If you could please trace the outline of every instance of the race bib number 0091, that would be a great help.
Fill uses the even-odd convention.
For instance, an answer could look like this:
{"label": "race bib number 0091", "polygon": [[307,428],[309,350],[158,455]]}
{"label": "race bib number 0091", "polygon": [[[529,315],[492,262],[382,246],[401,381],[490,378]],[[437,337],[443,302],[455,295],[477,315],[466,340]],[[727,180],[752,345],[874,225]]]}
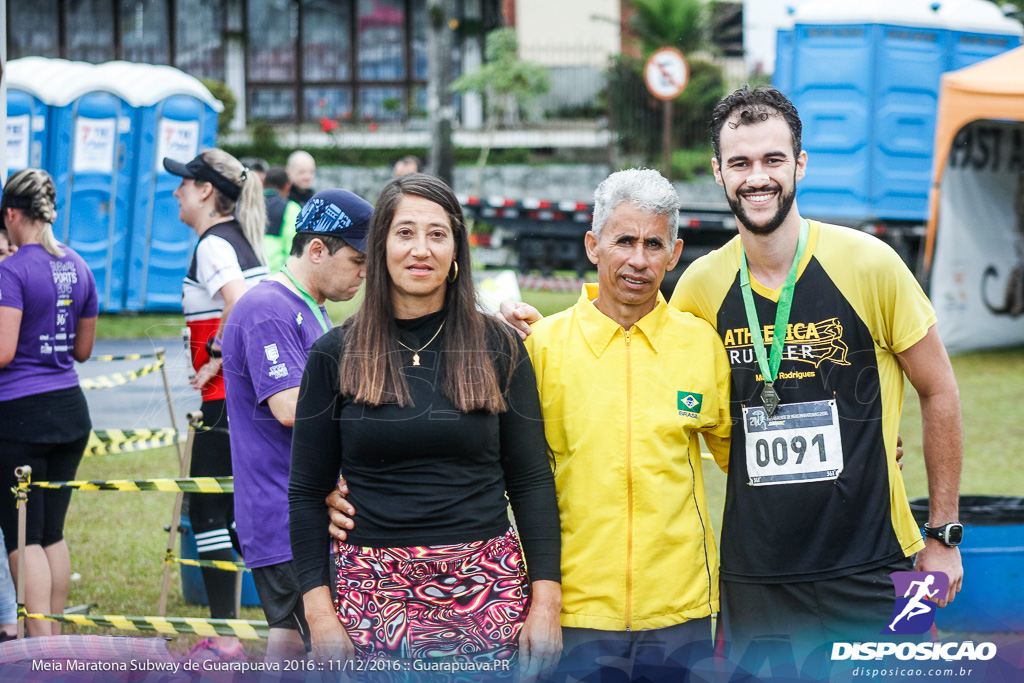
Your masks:
{"label": "race bib number 0091", "polygon": [[844,459],[835,400],[792,404],[781,404],[770,418],[763,407],[743,408],[746,460],[749,484],[755,486],[787,484],[835,480],[843,470]]}

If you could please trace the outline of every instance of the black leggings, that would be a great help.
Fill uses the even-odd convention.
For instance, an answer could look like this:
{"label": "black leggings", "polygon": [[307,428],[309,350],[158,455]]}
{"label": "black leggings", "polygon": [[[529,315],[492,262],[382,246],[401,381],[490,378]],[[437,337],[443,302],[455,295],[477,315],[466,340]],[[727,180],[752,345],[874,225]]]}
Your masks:
{"label": "black leggings", "polygon": [[[191,493],[189,497],[189,518],[197,541],[199,559],[234,561],[237,542],[233,532],[234,523],[233,494],[222,494]],[[203,425],[213,430],[197,432],[194,438],[190,470],[190,477],[232,476],[232,470],[225,401],[221,399],[202,402]],[[235,573],[211,568],[201,568],[212,618],[237,618],[235,607]]]}
{"label": "black leggings", "polygon": [[[0,495],[7,499],[0,499],[0,524],[8,553],[17,549],[17,508],[9,491],[17,485],[14,468],[28,464],[32,469],[31,481],[65,481],[74,479],[88,439],[86,435],[69,443],[53,444],[28,443],[0,440]],[[47,547],[63,540],[64,524],[73,489],[45,489],[33,487],[29,490],[27,504],[26,544]]]}

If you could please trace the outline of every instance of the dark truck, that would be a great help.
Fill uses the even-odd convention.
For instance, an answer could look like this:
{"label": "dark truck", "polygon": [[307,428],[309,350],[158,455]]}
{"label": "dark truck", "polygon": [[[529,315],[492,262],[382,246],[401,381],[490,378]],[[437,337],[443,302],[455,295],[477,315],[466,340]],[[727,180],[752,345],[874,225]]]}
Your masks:
{"label": "dark truck", "polygon": [[[486,266],[514,268],[522,272],[537,270],[544,276],[552,276],[556,270],[572,270],[581,278],[594,268],[587,257],[584,246],[584,235],[590,229],[593,213],[593,204],[565,201],[560,202],[532,199],[482,198],[471,196],[459,196],[460,201],[468,218],[492,228],[488,230],[474,230],[475,261]],[[669,293],[680,273],[695,259],[723,245],[736,234],[735,220],[730,210],[724,205],[696,205],[680,209],[679,235],[684,241],[684,251],[679,265],[668,274],[662,288]]]}

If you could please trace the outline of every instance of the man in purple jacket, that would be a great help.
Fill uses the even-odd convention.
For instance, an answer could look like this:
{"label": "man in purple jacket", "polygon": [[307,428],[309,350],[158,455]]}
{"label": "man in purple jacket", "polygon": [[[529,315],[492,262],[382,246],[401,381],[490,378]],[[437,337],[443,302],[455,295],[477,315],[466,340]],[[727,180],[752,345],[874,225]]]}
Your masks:
{"label": "man in purple jacket", "polygon": [[366,238],[372,211],[371,205],[348,191],[333,189],[316,193],[299,214],[290,256],[281,271],[251,289],[236,304],[225,327],[222,346],[234,479],[235,520],[245,562],[252,571],[255,585],[270,628],[267,657],[285,659],[304,656],[310,642],[298,582],[293,566],[288,530],[288,485],[292,428],[302,375],[311,345],[332,326],[322,303],[352,299],[365,277]]}

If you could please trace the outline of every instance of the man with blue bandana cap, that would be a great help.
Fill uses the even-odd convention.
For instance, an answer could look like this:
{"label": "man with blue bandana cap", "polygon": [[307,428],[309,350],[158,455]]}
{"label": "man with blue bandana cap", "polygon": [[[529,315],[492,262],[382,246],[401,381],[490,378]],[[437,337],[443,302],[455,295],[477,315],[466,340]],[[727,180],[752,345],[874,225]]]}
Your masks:
{"label": "man with blue bandana cap", "polygon": [[235,305],[225,327],[222,348],[234,476],[234,500],[237,531],[247,567],[252,570],[254,582],[270,628],[267,650],[268,659],[281,660],[304,657],[310,641],[289,542],[287,493],[292,429],[302,373],[312,344],[332,326],[323,305],[326,300],[345,301],[355,296],[365,276],[365,251],[372,206],[347,190],[329,189],[316,193],[299,214],[289,258],[282,270],[251,289]]}

